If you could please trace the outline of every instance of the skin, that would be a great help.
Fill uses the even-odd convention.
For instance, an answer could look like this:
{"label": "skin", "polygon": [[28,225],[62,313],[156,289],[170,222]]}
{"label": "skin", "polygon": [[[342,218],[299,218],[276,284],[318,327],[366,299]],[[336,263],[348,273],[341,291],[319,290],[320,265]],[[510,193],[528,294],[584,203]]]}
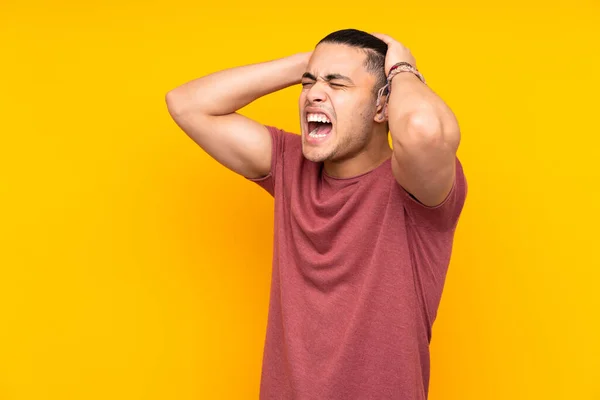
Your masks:
{"label": "skin", "polygon": [[[362,49],[336,44],[327,43],[317,46],[308,64],[307,73],[302,79],[303,89],[299,100],[304,156],[310,160],[324,163],[325,172],[334,177],[347,178],[367,172],[391,157],[392,172],[398,184],[425,206],[434,207],[442,203],[452,188],[455,179],[456,155],[460,140],[460,130],[455,116],[442,99],[412,73],[401,73],[394,76],[391,83],[392,92],[378,107],[377,100],[373,94],[376,77],[364,68],[365,54]],[[332,119],[333,126],[329,137],[322,143],[310,144],[306,138],[307,132],[306,111],[313,111],[315,106],[326,111]],[[373,34],[388,45],[385,63],[386,73],[397,62],[408,62],[416,68],[416,61],[409,49],[389,36],[382,34]],[[388,123],[393,147],[389,147],[386,122]],[[336,75],[342,75],[348,79],[330,79]]]}
{"label": "skin", "polygon": [[[392,152],[388,142],[387,129],[381,118],[381,107],[376,107],[376,98],[373,94],[377,76],[367,71],[364,65],[366,54],[364,50],[340,44],[322,43],[316,47],[307,66],[307,70],[302,79],[302,89],[299,99],[303,154],[308,159],[315,162],[323,162],[325,170],[330,176],[343,178],[359,174],[376,167],[391,156]],[[306,116],[308,112],[317,112],[324,110],[331,118],[332,128],[326,140],[321,143],[311,143],[306,139],[309,132]]]}
{"label": "skin", "polygon": [[[409,73],[399,73],[392,79],[391,90],[384,116],[388,120],[393,147],[392,171],[397,182],[425,206],[434,207],[442,203],[447,197],[453,186],[456,175],[456,156],[461,136],[457,119],[446,103],[427,85],[420,81],[416,75]],[[393,65],[399,62],[408,62],[416,68],[418,64],[408,48],[388,35],[376,33],[373,35],[384,41],[388,46],[385,62],[385,71],[388,72]]]}
{"label": "skin", "polygon": [[[270,173],[272,151],[270,134],[264,125],[240,114],[238,110],[265,95],[299,83],[303,74],[307,72],[311,75],[302,78],[303,87],[299,101],[303,150],[305,156],[310,160],[324,163],[325,172],[333,177],[346,178],[369,172],[390,157],[393,175],[399,184],[425,206],[438,206],[447,196],[454,182],[456,154],[460,139],[460,132],[456,118],[444,101],[412,73],[400,73],[393,78],[388,100],[378,106],[374,94],[376,78],[364,68],[365,52],[361,49],[323,42],[313,52],[299,53],[276,60],[224,70],[190,81],[167,93],[166,100],[169,112],[178,126],[209,154],[228,169],[249,178],[261,178]],[[307,132],[306,113],[311,107],[327,112],[332,119],[333,127],[329,137],[320,144],[310,144],[306,139]],[[407,61],[416,67],[416,62],[409,49],[386,34],[373,34],[389,45],[384,64],[386,73],[396,62]],[[346,76],[351,81],[329,78],[335,74]],[[393,151],[389,145],[387,131],[389,127]]]}

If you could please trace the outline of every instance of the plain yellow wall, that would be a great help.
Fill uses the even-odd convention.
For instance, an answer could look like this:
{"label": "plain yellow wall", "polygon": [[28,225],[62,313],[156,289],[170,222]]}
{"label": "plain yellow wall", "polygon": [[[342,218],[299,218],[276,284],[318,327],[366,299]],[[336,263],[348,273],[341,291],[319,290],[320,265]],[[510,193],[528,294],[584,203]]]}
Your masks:
{"label": "plain yellow wall", "polygon": [[[215,70],[311,50],[314,43],[333,30],[350,27],[390,34],[410,47],[430,86],[445,99],[460,119],[463,137],[460,152],[471,190],[456,238],[454,254],[433,335],[431,400],[558,399],[600,399],[600,240],[599,139],[600,4],[596,1],[513,1],[487,5],[477,2],[281,2],[186,1],[22,2],[2,0],[0,12],[0,400],[85,399],[257,399],[268,301],[272,238],[272,200],[263,190],[222,168],[188,139],[170,119],[163,99],[168,89]],[[296,131],[298,86],[260,100],[242,111],[265,123]]]}

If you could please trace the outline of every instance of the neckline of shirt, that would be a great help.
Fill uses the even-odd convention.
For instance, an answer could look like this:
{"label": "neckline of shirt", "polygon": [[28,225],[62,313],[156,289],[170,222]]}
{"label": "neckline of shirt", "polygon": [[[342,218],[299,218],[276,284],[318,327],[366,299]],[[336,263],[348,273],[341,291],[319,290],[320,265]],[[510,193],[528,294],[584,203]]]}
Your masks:
{"label": "neckline of shirt", "polygon": [[384,159],[384,161],[374,168],[370,170],[354,176],[345,178],[340,178],[331,176],[327,174],[324,168],[324,164],[321,164],[321,168],[323,177],[330,180],[341,182],[349,182],[354,181],[366,176],[366,175],[370,175],[375,173],[382,169],[391,162],[391,157]]}

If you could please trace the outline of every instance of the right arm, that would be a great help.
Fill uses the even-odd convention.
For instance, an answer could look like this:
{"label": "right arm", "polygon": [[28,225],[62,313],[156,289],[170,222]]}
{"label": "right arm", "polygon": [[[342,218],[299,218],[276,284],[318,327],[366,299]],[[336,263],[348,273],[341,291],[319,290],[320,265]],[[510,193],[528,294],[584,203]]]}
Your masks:
{"label": "right arm", "polygon": [[299,83],[307,65],[311,53],[299,53],[286,57],[271,61],[228,69],[211,74],[186,83],[168,92],[166,96],[166,101],[169,113],[180,128],[195,142],[212,157],[227,168],[247,178],[258,178],[268,175],[271,167],[271,137],[265,126],[237,113],[238,110],[265,95]]}

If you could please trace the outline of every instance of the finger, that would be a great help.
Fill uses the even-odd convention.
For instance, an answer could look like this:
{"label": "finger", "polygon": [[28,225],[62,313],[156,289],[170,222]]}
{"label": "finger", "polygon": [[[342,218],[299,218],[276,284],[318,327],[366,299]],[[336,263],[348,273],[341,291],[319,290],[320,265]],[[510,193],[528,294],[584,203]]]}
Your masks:
{"label": "finger", "polygon": [[385,34],[379,33],[372,33],[372,35],[378,38],[388,44],[392,43],[395,40],[389,36]]}

